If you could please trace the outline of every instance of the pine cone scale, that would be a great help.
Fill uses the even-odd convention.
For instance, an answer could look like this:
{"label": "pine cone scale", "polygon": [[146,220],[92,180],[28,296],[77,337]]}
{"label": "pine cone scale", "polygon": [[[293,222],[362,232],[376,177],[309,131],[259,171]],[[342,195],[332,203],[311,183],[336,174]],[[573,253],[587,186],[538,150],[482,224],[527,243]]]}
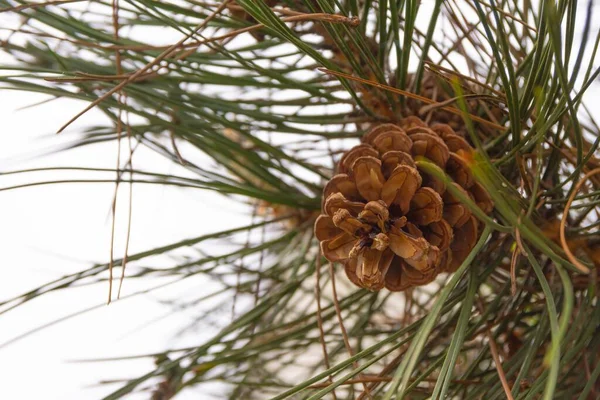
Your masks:
{"label": "pine cone scale", "polygon": [[415,168],[405,165],[397,165],[383,187],[381,194],[382,199],[388,206],[388,207],[394,204],[399,206],[404,215],[409,209],[410,202],[422,182],[422,179]]}

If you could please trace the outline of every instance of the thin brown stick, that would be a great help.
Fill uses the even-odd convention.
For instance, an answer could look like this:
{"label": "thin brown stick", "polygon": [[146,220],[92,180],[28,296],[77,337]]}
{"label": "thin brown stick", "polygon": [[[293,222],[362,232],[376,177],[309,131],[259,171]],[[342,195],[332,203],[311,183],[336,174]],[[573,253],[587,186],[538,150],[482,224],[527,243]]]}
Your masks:
{"label": "thin brown stick", "polygon": [[116,224],[116,210],[120,177],[120,163],[121,141],[120,142],[121,123],[120,118],[118,118],[117,125],[118,138],[117,143],[117,150],[116,169],[117,177],[115,181],[115,185],[111,209],[111,229],[110,240],[109,255],[110,259],[108,268],[109,274],[108,281],[109,285],[107,305],[111,303],[112,299],[113,279],[114,257],[114,247]]}
{"label": "thin brown stick", "polygon": [[586,274],[590,272],[589,268],[587,267],[576,258],[571,251],[566,240],[565,233],[565,228],[566,222],[568,215],[569,210],[576,195],[579,191],[582,185],[591,177],[595,175],[600,173],[600,168],[597,168],[590,171],[583,176],[576,185],[569,198],[566,205],[561,219],[559,232],[561,245],[567,256],[569,260],[574,266],[582,272]]}
{"label": "thin brown stick", "polygon": [[[122,264],[122,272],[118,288],[117,299],[120,299],[122,286],[124,279],[125,275],[125,271],[128,259],[128,254],[131,234],[132,222],[133,196],[133,182],[129,182],[128,218],[124,254]],[[127,111],[126,116],[127,120],[126,123],[127,135],[129,147],[129,159],[128,163],[130,171],[130,177],[134,176],[133,175],[133,166],[132,161],[134,149],[132,145],[131,131],[129,121],[129,114]]]}
{"label": "thin brown stick", "polygon": [[[341,72],[330,70],[326,68],[318,68],[319,71],[347,79],[359,82],[368,85],[376,87],[380,89],[392,92],[400,95],[418,100],[427,104],[438,104],[438,102],[422,96],[400,89],[399,89],[373,81],[357,77]],[[472,120],[500,130],[506,129],[502,126],[471,114],[468,114]],[[442,110],[450,112],[457,115],[462,115],[462,111],[453,107],[441,106]]]}
{"label": "thin brown stick", "polygon": [[[406,344],[400,349],[400,353],[390,362],[384,366],[377,376],[381,378],[385,377],[391,373],[400,363],[402,359],[407,348]],[[381,383],[386,381],[374,381],[369,384],[369,390],[373,390]],[[362,392],[356,400],[364,400],[366,392]]]}
{"label": "thin brown stick", "polygon": [[[114,247],[116,223],[116,212],[121,173],[120,171],[121,157],[122,113],[122,107],[118,108],[116,125],[117,139],[116,178],[113,199],[111,210],[111,226],[110,249],[109,274],[109,287],[107,304],[110,304],[112,300],[113,274],[114,262]],[[119,40],[119,28],[118,17],[119,11],[118,0],[112,0],[112,20],[115,40]],[[122,71],[120,53],[117,49],[115,55],[116,73],[121,75]],[[123,93],[119,91],[118,98],[118,103],[121,104],[123,100]],[[122,265],[122,273],[120,287],[124,276],[124,269],[125,265]]]}
{"label": "thin brown stick", "polygon": [[[525,255],[527,254],[524,248],[521,237],[520,230],[518,227],[515,230],[515,238],[517,246],[521,253],[521,254]],[[523,214],[522,214],[518,217],[518,221],[517,222],[519,227],[521,224],[521,219]]]}
{"label": "thin brown stick", "polygon": [[517,291],[516,274],[516,268],[518,261],[520,252],[517,246],[515,244],[515,248],[513,251],[511,259],[510,268],[511,290],[511,296],[515,296]]}

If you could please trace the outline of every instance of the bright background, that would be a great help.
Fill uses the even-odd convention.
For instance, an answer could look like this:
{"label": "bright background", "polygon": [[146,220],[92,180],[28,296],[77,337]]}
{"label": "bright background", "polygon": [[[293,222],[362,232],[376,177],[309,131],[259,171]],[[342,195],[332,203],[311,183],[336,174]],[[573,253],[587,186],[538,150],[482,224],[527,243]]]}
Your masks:
{"label": "bright background", "polygon": [[[32,301],[0,316],[0,376],[2,399],[96,399],[114,390],[115,386],[97,386],[98,381],[137,377],[153,367],[151,359],[111,362],[77,362],[77,360],[157,352],[169,348],[202,344],[217,329],[206,325],[181,334],[181,326],[193,322],[197,308],[176,313],[165,301],[173,297],[188,296],[212,289],[209,283],[191,279],[147,294],[134,296],[105,305],[108,291],[107,283],[54,292]],[[0,301],[14,297],[47,282],[107,261],[109,257],[111,229],[110,207],[114,193],[114,184],[60,184],[32,187],[0,192]],[[96,123],[106,123],[104,115],[94,109],[59,136],[54,132],[86,104],[70,100],[58,100],[28,108],[23,108],[47,99],[45,95],[0,90],[0,173],[18,169],[53,166],[82,166],[114,168],[116,160],[116,142],[63,152],[58,149],[75,139],[74,133]],[[207,233],[245,225],[250,221],[245,207],[213,192],[182,189],[171,186],[136,185],[133,194],[133,215],[129,254]],[[115,259],[123,256],[126,229],[129,188],[122,184],[119,194],[115,248]],[[152,151],[139,147],[133,161],[138,165],[151,165],[154,172],[173,173],[177,167]],[[46,179],[85,178],[86,174],[50,172],[36,175],[0,176],[0,187]],[[165,281],[139,282],[125,279],[122,298]],[[94,310],[37,331],[35,329],[71,314],[95,306]],[[210,394],[222,394],[223,387],[206,387],[202,398],[214,398]],[[198,398],[198,393],[181,393],[177,399]],[[140,395],[127,397],[149,399],[150,393]],[[5,65],[8,59],[0,54],[0,65]],[[120,269],[115,269],[115,276],[120,276]]]}

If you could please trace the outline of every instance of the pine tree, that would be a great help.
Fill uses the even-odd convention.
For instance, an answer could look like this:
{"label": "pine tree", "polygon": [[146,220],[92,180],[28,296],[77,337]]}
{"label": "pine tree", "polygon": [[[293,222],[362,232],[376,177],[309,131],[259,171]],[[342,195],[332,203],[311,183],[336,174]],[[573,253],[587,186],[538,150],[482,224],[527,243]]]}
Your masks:
{"label": "pine tree", "polygon": [[[17,64],[0,77],[3,87],[88,102],[61,131],[96,107],[113,122],[79,132],[72,148],[105,142],[130,143],[130,150],[114,172],[118,183],[167,185],[213,191],[253,205],[253,223],[116,259],[50,283],[0,304],[3,314],[35,298],[94,279],[103,285],[110,276],[109,300],[115,298],[113,269],[128,267],[131,279],[146,279],[165,274],[201,274],[222,284],[229,304],[242,295],[253,295],[257,301],[207,342],[193,348],[169,349],[155,359],[156,369],[126,382],[106,399],[126,398],[132,392],[149,389],[148,399],[168,399],[207,382],[226,382],[225,399],[295,399],[427,399],[596,399],[600,394],[600,313],[597,290],[600,261],[599,211],[600,189],[599,128],[585,99],[600,70],[595,64],[600,32],[594,25],[594,3],[579,4],[573,0],[529,2],[340,0],[132,1],[56,1],[41,3],[0,0],[0,12],[21,16],[22,24],[7,36],[2,48]],[[164,270],[137,268],[146,257],[171,254],[214,238],[230,245],[221,256],[198,256]],[[186,176],[153,172],[151,165],[134,165],[136,146],[146,146],[187,170]],[[139,39],[134,29],[176,30],[182,40],[163,47]],[[230,238],[245,232],[252,239],[239,246]],[[241,270],[233,261],[241,257],[248,259]],[[212,164],[198,162],[199,154],[212,158]]]}

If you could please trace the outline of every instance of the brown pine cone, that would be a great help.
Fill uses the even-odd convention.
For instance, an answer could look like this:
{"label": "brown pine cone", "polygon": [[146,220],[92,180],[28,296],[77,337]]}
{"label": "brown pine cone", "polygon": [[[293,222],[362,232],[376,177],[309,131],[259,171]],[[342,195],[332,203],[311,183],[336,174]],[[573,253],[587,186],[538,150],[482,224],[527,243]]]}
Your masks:
{"label": "brown pine cone", "polygon": [[398,124],[383,124],[374,128],[363,137],[363,143],[345,153],[338,164],[338,173],[324,187],[322,213],[315,222],[315,234],[320,242],[323,255],[330,261],[343,263],[349,279],[358,286],[372,290],[379,290],[384,287],[392,291],[401,291],[411,287],[430,283],[440,272],[452,272],[461,264],[474,246],[479,235],[477,220],[466,207],[447,191],[443,182],[417,169],[414,157],[423,156],[443,169],[454,181],[454,185],[466,193],[488,214],[494,207],[486,190],[476,182],[468,166],[460,155],[472,152],[473,148],[448,125],[438,124],[429,127],[417,117],[407,117]]}

